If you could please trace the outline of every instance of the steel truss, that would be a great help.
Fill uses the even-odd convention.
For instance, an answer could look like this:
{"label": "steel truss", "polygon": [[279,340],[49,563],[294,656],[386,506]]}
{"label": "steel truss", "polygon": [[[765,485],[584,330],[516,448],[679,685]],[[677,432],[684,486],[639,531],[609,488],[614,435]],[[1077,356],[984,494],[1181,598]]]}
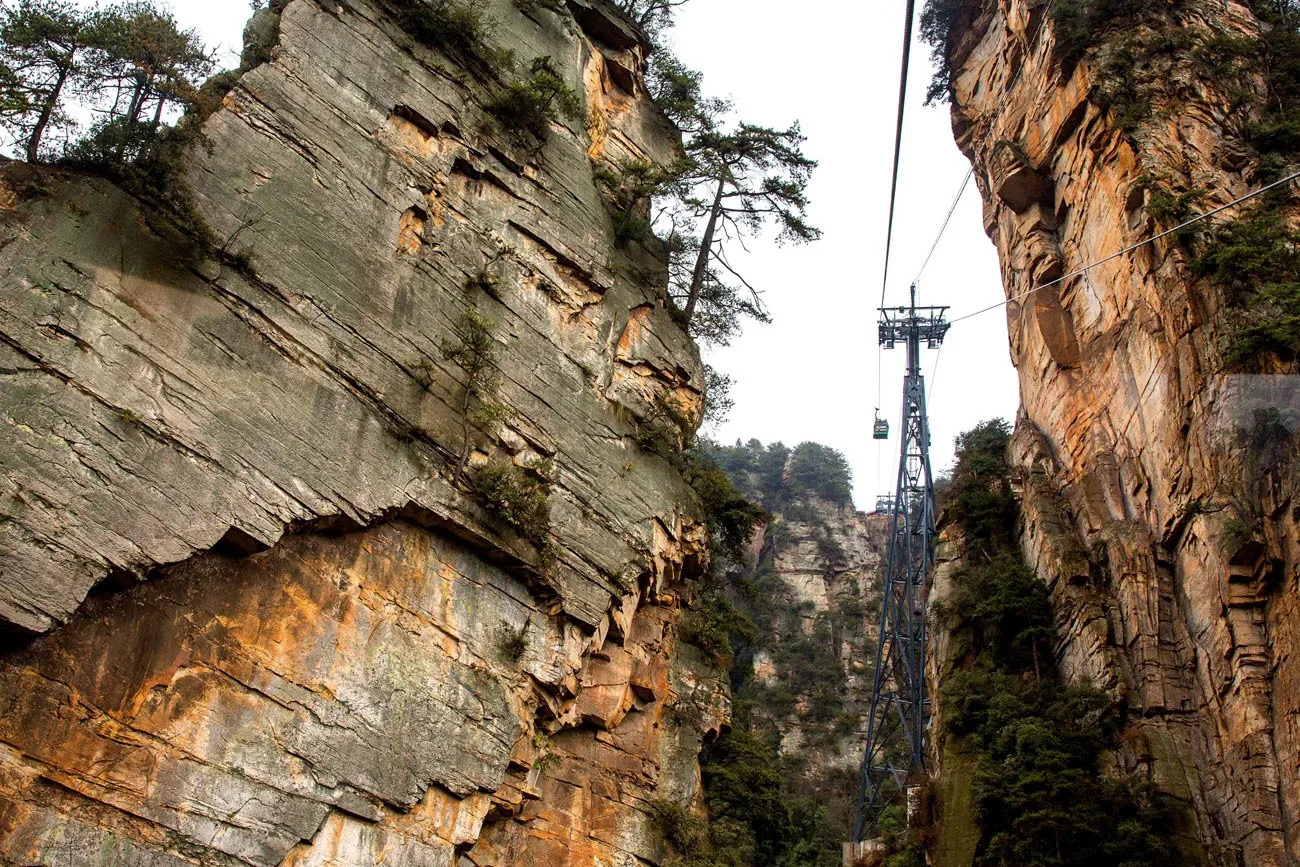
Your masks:
{"label": "steel truss", "polygon": [[878,836],[882,814],[927,773],[925,741],[931,713],[925,678],[927,642],[926,615],[927,582],[934,561],[933,540],[935,529],[933,482],[930,460],[930,438],[920,357],[922,343],[932,350],[941,344],[950,326],[946,319],[947,307],[916,307],[916,286],[911,287],[911,306],[880,309],[879,341],[888,350],[904,342],[908,357],[903,393],[902,442],[882,600],[866,749],[861,767],[859,795],[854,830],[854,843]]}

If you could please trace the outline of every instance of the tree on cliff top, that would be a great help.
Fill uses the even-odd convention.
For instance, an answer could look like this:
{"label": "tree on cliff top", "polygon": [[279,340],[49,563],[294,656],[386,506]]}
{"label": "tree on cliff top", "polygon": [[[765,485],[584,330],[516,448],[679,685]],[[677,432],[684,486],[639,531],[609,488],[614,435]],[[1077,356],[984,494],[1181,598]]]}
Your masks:
{"label": "tree on cliff top", "polygon": [[848,505],[852,503],[852,473],[847,461],[840,452],[830,447],[806,441],[794,449],[788,467],[788,487],[795,496],[812,494],[821,497],[839,505]]}
{"label": "tree on cliff top", "polygon": [[656,39],[661,33],[672,25],[674,9],[685,4],[689,0],[615,0],[615,6],[621,10],[649,35]]}
{"label": "tree on cliff top", "polygon": [[94,39],[100,13],[84,11],[67,2],[22,0],[13,6],[0,6],[0,45],[3,67],[0,78],[3,88],[3,112],[0,116],[4,129],[21,148],[27,161],[36,162],[40,157],[47,132],[52,129],[66,129],[74,125],[66,111],[66,101],[71,91],[84,90],[88,85],[86,55],[88,46]]}
{"label": "tree on cliff top", "polygon": [[[686,66],[663,44],[662,35],[672,25],[674,12],[688,0],[616,0],[615,5],[642,26],[653,43],[646,83],[653,101],[685,134],[683,159],[669,170],[651,173],[634,165],[624,166],[620,177],[606,171],[604,181],[617,203],[620,242],[655,231],[668,244],[670,292],[690,333],[706,342],[725,345],[739,330],[743,317],[769,322],[759,291],[733,265],[728,251],[773,226],[778,243],[815,241],[822,233],[806,221],[807,185],[816,163],[802,152],[804,139],[797,121],[784,130],[729,120],[730,101],[704,96],[701,73]],[[648,204],[657,205],[657,212],[644,216]]]}
{"label": "tree on cliff top", "polygon": [[[145,151],[173,109],[187,110],[199,102],[199,85],[213,70],[212,58],[193,31],[180,29],[173,15],[150,0],[138,0],[104,8],[82,9],[64,0],[20,0],[14,6],[0,5],[0,48],[3,52],[3,70],[0,74],[0,122],[30,162],[58,155],[47,141],[51,129],[61,130],[65,138],[64,152],[81,163],[122,165]],[[74,102],[83,110],[99,117],[87,138],[74,142],[77,124],[68,108]]]}
{"label": "tree on cliff top", "polygon": [[778,243],[804,243],[818,239],[822,233],[806,221],[807,185],[816,163],[801,152],[804,139],[797,121],[784,131],[741,122],[728,130],[707,119],[685,145],[690,167],[683,178],[683,193],[678,203],[671,247],[678,253],[679,263],[691,265],[674,269],[673,298],[679,302],[685,322],[691,326],[699,312],[701,319],[694,331],[704,339],[724,343],[734,333],[736,320],[742,315],[767,320],[759,292],[730,262],[727,249],[775,225]]}

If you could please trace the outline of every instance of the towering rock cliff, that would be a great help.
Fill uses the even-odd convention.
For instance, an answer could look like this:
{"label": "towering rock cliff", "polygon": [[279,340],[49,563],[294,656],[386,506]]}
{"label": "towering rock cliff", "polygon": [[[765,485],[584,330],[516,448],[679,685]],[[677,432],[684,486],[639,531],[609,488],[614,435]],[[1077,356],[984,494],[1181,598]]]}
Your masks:
{"label": "towering rock cliff", "polygon": [[[999,249],[1007,293],[1012,358],[1020,374],[1023,406],[1013,443],[1013,460],[1020,480],[1025,554],[1049,588],[1062,638],[1058,651],[1065,674],[1100,684],[1126,712],[1127,728],[1117,772],[1145,776],[1180,803],[1204,863],[1278,866],[1300,861],[1300,594],[1300,508],[1296,499],[1296,389],[1284,345],[1256,342],[1245,359],[1240,338],[1285,320],[1286,309],[1244,303],[1245,259],[1206,259],[1207,252],[1225,254],[1223,229],[1199,228],[1108,258],[1196,213],[1225,204],[1270,180],[1296,154],[1259,140],[1282,101],[1266,44],[1286,23],[1264,13],[1291,5],[1197,0],[1113,7],[1111,17],[1094,13],[1106,4],[1010,0],[957,3],[949,45],[955,134],[972,163],[985,203],[985,228]],[[1282,238],[1296,223],[1294,198],[1234,209],[1219,220],[1249,220],[1267,206]],[[1029,295],[1030,290],[1103,259],[1105,264]],[[1257,241],[1257,253],[1276,263],[1291,254]]]}
{"label": "towering rock cliff", "polygon": [[807,864],[839,863],[842,843],[850,838],[870,699],[883,558],[886,552],[889,516],[859,512],[852,503],[850,478],[842,456],[827,447],[807,442],[791,450],[779,443],[766,446],[754,441],[717,450],[716,456],[742,491],[769,510],[770,517],[751,542],[751,563],[732,579],[736,604],[752,622],[753,634],[740,641],[732,675],[737,723],[777,737],[790,803],[811,799],[820,812],[817,835],[803,855]]}
{"label": "towering rock cliff", "polygon": [[[0,617],[8,625],[0,655],[0,863],[56,865],[384,865],[659,864],[666,853],[647,806],[657,796],[688,804],[699,796],[698,747],[726,721],[728,693],[715,664],[677,638],[677,592],[707,560],[696,498],[673,467],[636,447],[637,422],[666,400],[687,417],[699,416],[702,374],[697,351],[666,309],[661,251],[617,244],[592,167],[630,157],[669,160],[678,134],[648,100],[641,80],[645,43],[600,0],[550,4],[490,3],[490,50],[478,57],[441,49],[398,2],[291,0],[262,13],[256,32],[279,35],[267,61],[243,75],[204,127],[207,143],[192,154],[184,174],[221,250],[205,256],[154,230],[137,201],[100,179],[8,163],[0,169],[0,467]],[[523,68],[542,55],[581,99],[580,117],[553,121],[532,141],[508,134],[487,110],[510,85],[503,49]],[[457,346],[487,336],[494,376],[476,379]]]}

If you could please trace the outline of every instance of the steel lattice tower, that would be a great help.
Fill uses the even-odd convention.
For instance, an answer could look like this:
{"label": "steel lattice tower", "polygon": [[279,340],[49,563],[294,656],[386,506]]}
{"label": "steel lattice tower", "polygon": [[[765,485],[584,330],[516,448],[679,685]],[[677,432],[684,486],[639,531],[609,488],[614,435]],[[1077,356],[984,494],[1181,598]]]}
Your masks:
{"label": "steel lattice tower", "polygon": [[902,442],[883,591],[866,750],[863,758],[853,842],[858,843],[876,834],[882,814],[927,771],[925,741],[931,715],[926,686],[926,584],[934,560],[933,543],[935,528],[933,481],[929,455],[930,441],[920,354],[923,341],[931,350],[940,346],[950,326],[945,317],[947,307],[916,307],[916,286],[912,286],[910,307],[882,308],[879,329],[880,344],[890,350],[900,343],[906,344],[908,358],[903,393]]}

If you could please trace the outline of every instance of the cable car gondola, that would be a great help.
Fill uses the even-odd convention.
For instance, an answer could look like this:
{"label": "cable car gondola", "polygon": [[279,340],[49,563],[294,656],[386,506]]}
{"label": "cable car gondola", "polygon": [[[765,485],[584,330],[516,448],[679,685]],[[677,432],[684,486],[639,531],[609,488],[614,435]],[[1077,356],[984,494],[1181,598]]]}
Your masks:
{"label": "cable car gondola", "polygon": [[889,425],[888,421],[879,417],[879,411],[877,408],[875,420],[873,436],[875,440],[887,440],[889,437]]}

